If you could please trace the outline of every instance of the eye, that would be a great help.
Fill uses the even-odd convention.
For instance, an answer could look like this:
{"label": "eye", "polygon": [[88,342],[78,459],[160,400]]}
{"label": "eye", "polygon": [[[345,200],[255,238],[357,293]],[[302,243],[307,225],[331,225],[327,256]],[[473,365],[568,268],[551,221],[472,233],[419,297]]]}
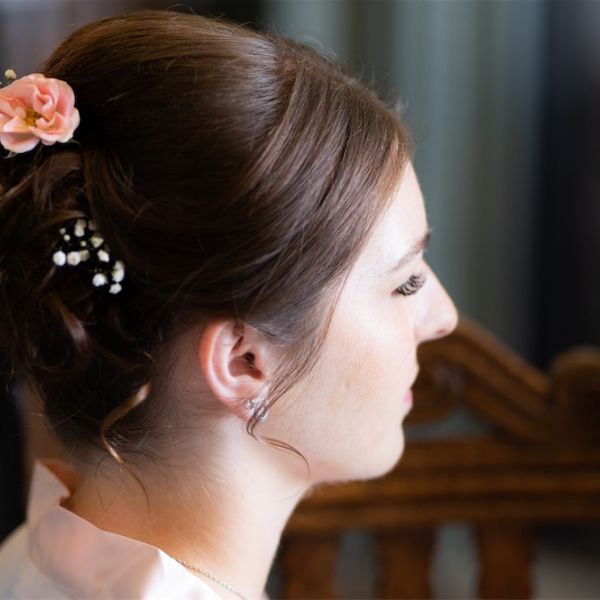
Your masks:
{"label": "eye", "polygon": [[407,281],[397,288],[396,288],[395,292],[401,295],[405,296],[409,296],[414,294],[422,287],[426,280],[426,276],[422,273],[421,273],[411,275]]}

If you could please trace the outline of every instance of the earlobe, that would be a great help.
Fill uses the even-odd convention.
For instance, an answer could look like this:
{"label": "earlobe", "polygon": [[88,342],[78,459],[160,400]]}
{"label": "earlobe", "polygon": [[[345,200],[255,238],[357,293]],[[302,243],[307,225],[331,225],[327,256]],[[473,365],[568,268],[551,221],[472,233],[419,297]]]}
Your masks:
{"label": "earlobe", "polygon": [[249,416],[248,400],[256,399],[266,379],[265,342],[255,329],[245,324],[231,320],[221,320],[208,323],[201,334],[198,350],[198,360],[201,371],[212,393],[227,409],[246,421]]}

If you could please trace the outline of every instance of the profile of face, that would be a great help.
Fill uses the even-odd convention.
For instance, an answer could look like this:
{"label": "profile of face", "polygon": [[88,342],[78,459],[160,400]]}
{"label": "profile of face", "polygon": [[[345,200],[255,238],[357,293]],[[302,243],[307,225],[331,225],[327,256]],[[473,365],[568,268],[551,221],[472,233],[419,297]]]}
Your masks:
{"label": "profile of face", "polygon": [[402,424],[412,405],[411,388],[419,370],[416,352],[419,344],[451,333],[457,324],[457,309],[423,257],[429,229],[421,190],[412,164],[408,164],[389,207],[377,223],[366,246],[351,270],[333,314],[332,321],[315,372],[272,406],[268,433],[285,440],[304,454],[311,467],[312,483],[376,478],[389,472],[401,457],[404,447]]}

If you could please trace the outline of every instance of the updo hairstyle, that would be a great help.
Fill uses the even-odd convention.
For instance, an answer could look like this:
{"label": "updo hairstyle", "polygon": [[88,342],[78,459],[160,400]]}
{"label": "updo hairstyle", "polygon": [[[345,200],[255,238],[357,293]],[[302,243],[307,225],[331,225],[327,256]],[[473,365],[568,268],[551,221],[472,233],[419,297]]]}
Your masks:
{"label": "updo hairstyle", "polygon": [[[6,381],[23,377],[37,393],[50,426],[66,445],[81,452],[101,449],[117,460],[159,460],[173,403],[167,402],[174,339],[190,328],[214,319],[229,318],[255,328],[283,352],[266,401],[248,422],[247,431],[252,436],[260,415],[315,366],[343,283],[375,223],[388,204],[412,152],[411,138],[394,110],[354,76],[313,49],[273,33],[263,33],[220,19],[163,10],[143,10],[93,21],[70,34],[35,72],[66,81],[73,88],[81,122],[70,144],[38,145],[34,150],[0,160],[0,348]],[[92,286],[85,269],[56,267],[51,259],[61,228],[77,218],[92,218],[113,252],[127,267],[122,291],[114,296]],[[283,441],[269,440],[272,445],[298,452]]]}

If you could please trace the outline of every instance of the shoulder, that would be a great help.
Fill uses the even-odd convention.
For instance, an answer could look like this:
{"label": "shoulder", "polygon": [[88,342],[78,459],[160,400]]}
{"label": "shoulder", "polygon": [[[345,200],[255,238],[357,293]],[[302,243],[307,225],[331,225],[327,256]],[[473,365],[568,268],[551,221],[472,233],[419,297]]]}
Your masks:
{"label": "shoulder", "polygon": [[[36,560],[32,560],[29,545],[37,543],[30,537],[31,531],[25,522],[12,532],[0,546],[0,598],[19,600],[38,598],[61,600],[76,597],[136,597],[150,600],[171,597],[199,600],[220,600],[219,596],[202,581],[190,575],[166,555],[157,549],[152,561],[146,552],[133,552],[132,562],[124,564],[110,560],[110,552],[104,550],[116,549],[111,544],[95,553],[94,557],[106,567],[111,561],[111,568],[103,573],[95,570],[96,560],[79,565],[84,572],[84,577],[80,579],[70,560],[56,561],[47,556],[42,568],[37,563],[42,557],[38,547],[34,553]],[[71,549],[66,547],[65,552],[68,557]],[[47,574],[44,567],[50,567]],[[56,578],[50,575],[55,571]]]}
{"label": "shoulder", "polygon": [[63,599],[70,597],[56,587],[50,579],[38,569],[30,559],[28,553],[28,533],[27,524],[23,523],[12,532],[0,545],[0,598],[22,599],[41,598]]}
{"label": "shoulder", "polygon": [[76,598],[122,598],[159,599],[172,597],[202,600],[220,600],[220,596],[208,585],[190,573],[179,563],[157,548],[140,541],[103,530],[61,506],[61,499],[68,497],[70,490],[63,472],[52,465],[38,463],[35,468],[30,492],[26,522],[17,528],[0,546],[0,598],[22,599],[41,598],[49,599]]}

